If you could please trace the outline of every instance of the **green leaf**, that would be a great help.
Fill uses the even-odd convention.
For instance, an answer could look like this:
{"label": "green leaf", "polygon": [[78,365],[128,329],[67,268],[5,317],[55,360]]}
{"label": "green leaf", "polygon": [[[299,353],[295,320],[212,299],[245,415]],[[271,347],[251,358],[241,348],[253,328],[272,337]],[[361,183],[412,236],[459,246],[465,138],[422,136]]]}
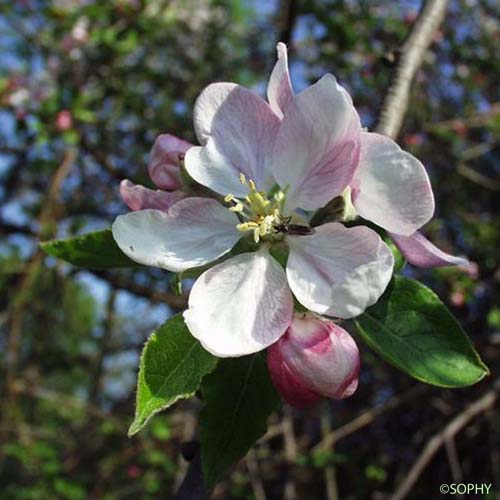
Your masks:
{"label": "green leaf", "polygon": [[204,376],[214,370],[217,364],[217,359],[205,350],[201,345],[190,333],[185,325],[182,315],[179,314],[171,318],[149,337],[141,356],[138,379],[135,418],[129,430],[129,436],[136,434],[148,421],[153,415],[167,408],[180,399],[191,397],[197,391]]}
{"label": "green leaf", "polygon": [[40,243],[40,247],[46,254],[66,261],[77,266],[95,269],[100,269],[124,267],[135,267],[140,265],[128,258],[119,248],[114,240],[110,229],[90,233],[77,237],[66,239],[52,240]]}
{"label": "green leaf", "polygon": [[267,418],[279,405],[280,399],[269,377],[265,353],[261,353],[240,358],[220,360],[217,369],[203,380],[201,391],[206,404],[200,415],[202,468],[206,486],[210,489],[222,475],[251,448],[255,441],[265,433],[267,428]]}
{"label": "green leaf", "polygon": [[392,365],[420,381],[442,387],[461,387],[474,384],[490,373],[457,321],[433,291],[417,281],[399,276],[395,276],[388,289],[377,303],[354,320],[361,335],[370,346]]}

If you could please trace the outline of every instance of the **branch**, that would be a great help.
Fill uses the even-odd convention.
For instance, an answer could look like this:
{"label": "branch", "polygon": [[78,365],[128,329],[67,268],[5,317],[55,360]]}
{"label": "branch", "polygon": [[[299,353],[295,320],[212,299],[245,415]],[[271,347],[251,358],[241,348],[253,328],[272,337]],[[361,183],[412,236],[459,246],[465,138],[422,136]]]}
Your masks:
{"label": "branch", "polygon": [[89,401],[98,406],[99,400],[99,396],[102,384],[102,378],[104,374],[104,364],[106,355],[109,351],[109,344],[113,331],[115,315],[116,289],[111,288],[109,294],[106,306],[106,312],[102,326],[103,330],[102,334],[99,340],[98,356],[93,367],[94,374],[93,372],[89,394]]}
{"label": "branch", "polygon": [[280,17],[279,21],[280,29],[279,33],[278,42],[282,42],[289,46],[291,40],[294,28],[299,11],[299,5],[297,0],[282,0],[280,7]]}
{"label": "branch", "polygon": [[493,383],[493,388],[457,415],[438,433],[431,438],[410,470],[405,476],[406,478],[391,498],[391,500],[403,500],[411,491],[413,487],[432,459],[442,446],[452,439],[458,433],[472,420],[477,416],[491,408],[497,402],[500,389],[500,378]]}
{"label": "branch", "polygon": [[395,139],[399,132],[408,103],[412,81],[423,60],[425,53],[432,43],[434,35],[444,18],[448,0],[427,0],[414,25],[400,51],[397,65],[383,103],[378,124],[375,131]]}
{"label": "branch", "polygon": [[457,169],[457,173],[463,177],[488,190],[497,192],[500,191],[500,181],[486,176],[470,167],[465,163],[458,163]]}
{"label": "branch", "polygon": [[21,233],[30,236],[37,236],[37,234],[34,230],[29,227],[16,224],[6,221],[0,217],[0,234],[4,234],[9,235],[13,233]]}
{"label": "branch", "polygon": [[108,282],[112,287],[125,290],[135,295],[144,297],[153,302],[165,303],[174,309],[179,310],[184,309],[187,305],[187,295],[183,294],[179,296],[171,292],[164,292],[156,290],[148,286],[142,285],[120,275],[107,271],[88,269],[82,269],[79,270],[91,273],[96,276]]}
{"label": "branch", "polygon": [[[7,342],[5,389],[7,399],[10,399],[10,386],[15,379],[18,367],[21,344],[21,334],[24,317],[24,312],[29,303],[31,291],[34,287],[39,268],[43,260],[43,254],[42,250],[37,250],[28,262],[15,294],[8,320],[9,330]],[[76,157],[76,150],[70,149],[65,152],[62,162],[55,171],[49,183],[48,190],[43,203],[41,212],[38,219],[40,227],[40,239],[46,239],[53,235],[54,225],[57,219],[58,197],[64,180],[67,176]]]}
{"label": "branch", "polygon": [[[127,291],[134,295],[146,298],[153,302],[160,303],[164,303],[177,310],[183,309],[187,307],[187,294],[177,295],[171,292],[160,291],[148,286],[137,283],[131,279],[115,273],[111,271],[82,268],[75,267],[74,272],[88,272],[107,282],[111,287]],[[0,234],[11,234],[20,233],[35,237],[39,234],[28,226],[24,226],[10,223],[0,218]]]}
{"label": "branch", "polygon": [[425,391],[425,386],[421,385],[417,385],[404,393],[394,396],[386,402],[372,408],[362,413],[352,420],[323,436],[322,440],[312,448],[311,453],[320,452],[329,449],[335,445],[339,440],[348,436],[356,432],[362,428],[370,424],[381,415],[398,407],[408,401],[413,399],[418,395]]}

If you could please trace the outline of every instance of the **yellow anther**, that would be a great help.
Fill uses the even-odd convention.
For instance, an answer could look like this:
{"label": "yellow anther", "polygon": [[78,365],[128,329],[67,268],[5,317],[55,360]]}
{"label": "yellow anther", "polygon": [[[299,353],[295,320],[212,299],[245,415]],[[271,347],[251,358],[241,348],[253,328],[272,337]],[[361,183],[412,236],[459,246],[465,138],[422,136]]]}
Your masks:
{"label": "yellow anther", "polygon": [[258,226],[256,229],[255,227],[253,234],[255,243],[258,243],[260,238],[260,231]]}
{"label": "yellow anther", "polygon": [[243,185],[247,185],[247,181],[245,175],[242,173],[240,173],[240,181]]}
{"label": "yellow anther", "polygon": [[256,190],[256,186],[253,180],[249,179],[249,185],[251,190],[254,191]]}
{"label": "yellow anther", "polygon": [[235,212],[238,213],[243,212],[244,208],[242,203],[237,203],[235,206],[229,207],[229,209],[231,212]]}
{"label": "yellow anther", "polygon": [[227,204],[228,203],[234,200],[235,196],[233,194],[229,193],[229,194],[225,196],[224,200]]}
{"label": "yellow anther", "polygon": [[236,226],[239,231],[244,232],[253,230],[257,228],[257,230],[259,226],[257,223],[253,222],[249,221],[251,222],[246,222],[238,224]]}

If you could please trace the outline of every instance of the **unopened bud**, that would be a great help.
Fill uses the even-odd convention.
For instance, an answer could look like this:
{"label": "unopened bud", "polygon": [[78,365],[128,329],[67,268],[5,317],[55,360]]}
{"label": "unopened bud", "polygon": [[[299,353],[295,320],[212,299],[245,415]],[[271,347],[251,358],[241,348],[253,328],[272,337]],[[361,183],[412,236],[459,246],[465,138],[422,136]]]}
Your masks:
{"label": "unopened bud", "polygon": [[268,349],[268,365],[272,381],[285,401],[298,408],[304,408],[313,404],[323,397],[335,399],[342,399],[352,395],[357,387],[360,361],[358,349],[354,341],[347,331],[332,322],[306,315],[296,315],[286,333]]}
{"label": "unopened bud", "polygon": [[182,185],[180,175],[180,164],[185,154],[193,145],[188,142],[169,134],[162,134],[156,138],[152,148],[148,168],[149,174],[151,179],[157,187],[167,190],[175,190],[181,188]]}

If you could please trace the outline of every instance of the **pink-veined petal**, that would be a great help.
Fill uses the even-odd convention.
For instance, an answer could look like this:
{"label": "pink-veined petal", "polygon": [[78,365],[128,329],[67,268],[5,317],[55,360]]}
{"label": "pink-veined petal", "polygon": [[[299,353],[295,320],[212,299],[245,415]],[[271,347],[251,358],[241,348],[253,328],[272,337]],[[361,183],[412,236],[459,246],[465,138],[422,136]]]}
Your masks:
{"label": "pink-veined petal", "polygon": [[248,188],[241,183],[239,175],[233,165],[217,148],[214,142],[211,139],[204,147],[192,147],[186,155],[185,163],[188,173],[198,182],[222,195],[226,195],[230,193],[238,197],[244,198],[248,193]]}
{"label": "pink-veined petal", "polygon": [[268,101],[273,112],[281,119],[283,116],[286,109],[293,97],[293,93],[288,66],[288,61],[287,48],[285,44],[280,41],[277,45],[277,49],[278,59],[272,71],[269,81],[267,91]]}
{"label": "pink-veined petal", "polygon": [[408,236],[413,233],[430,219],[434,212],[434,197],[428,176],[424,167],[418,159],[403,150],[391,139],[385,136],[375,133],[361,132],[361,146],[360,165],[353,183],[353,202],[356,209],[362,217],[373,222],[389,231]]}
{"label": "pink-veined petal", "polygon": [[181,191],[177,191],[169,192],[161,190],[153,190],[140,185],[136,185],[128,180],[123,180],[120,184],[120,194],[123,200],[131,210],[136,211],[146,209],[156,209],[166,211],[174,204],[187,196],[187,194]]}
{"label": "pink-veined petal", "polygon": [[173,135],[169,134],[162,134],[156,138],[151,151],[148,167],[148,171],[151,179],[155,185],[162,189],[171,190],[175,190],[181,188],[180,171],[179,165],[187,150],[194,145]]}
{"label": "pink-veined petal", "polygon": [[342,399],[353,394],[357,387],[357,381],[360,363],[359,352],[355,342],[346,331],[331,321],[327,321],[307,315],[295,315],[290,326],[282,337],[268,349],[268,364],[272,380],[286,401],[295,406],[306,406],[315,401],[311,395],[321,396],[336,399]]}
{"label": "pink-veined petal", "polygon": [[332,75],[326,75],[316,83],[294,97],[288,105],[280,128],[277,135],[273,154],[272,171],[275,178],[282,188],[289,186],[287,202],[289,208],[299,207],[308,210],[317,209],[335,197],[341,194],[351,181],[359,162],[359,139],[361,128],[358,114],[340,86]]}
{"label": "pink-veined petal", "polygon": [[290,323],[293,313],[293,299],[287,284],[285,273],[279,263],[263,248],[257,252],[240,254],[213,267],[201,275],[195,283],[190,293],[188,310],[183,314],[189,330],[209,352],[220,357],[236,357],[253,353],[264,349],[274,342],[283,334]]}
{"label": "pink-veined petal", "polygon": [[268,167],[274,141],[280,121],[265,101],[253,92],[241,86],[229,83],[217,83],[208,86],[199,97],[196,103],[194,113],[195,130],[203,147],[193,148],[187,152],[185,160],[186,169],[193,179],[216,192],[224,195],[230,192],[240,196],[247,193],[240,184],[237,192],[230,191],[239,181],[240,173],[253,180],[259,190],[269,190],[274,183]]}
{"label": "pink-veined petal", "polygon": [[369,306],[375,303],[385,290],[392,276],[394,261],[392,252],[376,233],[367,227],[359,226],[347,229],[340,223],[329,223],[316,228],[315,233],[307,236],[288,236],[287,240],[290,247],[290,253],[287,264],[287,275],[290,286],[297,299],[310,310],[322,314],[343,318],[350,318],[359,315]]}
{"label": "pink-veined petal", "polygon": [[122,251],[133,260],[145,265],[158,267],[177,272],[206,264],[220,257],[231,249],[242,235],[236,228],[239,221],[235,214],[230,212],[215,200],[203,198],[187,198],[174,204],[167,213],[157,210],[142,210],[119,216],[112,225],[113,237]]}
{"label": "pink-veined petal", "polygon": [[418,267],[431,268],[456,265],[467,266],[469,263],[467,259],[451,255],[444,252],[438,248],[419,232],[416,232],[410,236],[404,236],[391,233],[389,234],[405,258],[409,263]]}

